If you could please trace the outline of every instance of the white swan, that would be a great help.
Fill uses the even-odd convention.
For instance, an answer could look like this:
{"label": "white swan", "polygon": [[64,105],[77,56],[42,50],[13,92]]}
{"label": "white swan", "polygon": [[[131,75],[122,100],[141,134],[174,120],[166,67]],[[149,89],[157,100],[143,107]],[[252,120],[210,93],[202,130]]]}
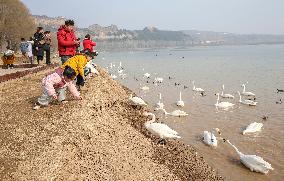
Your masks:
{"label": "white swan", "polygon": [[222,86],[222,91],[220,96],[223,98],[227,98],[234,99],[234,96],[230,94],[226,94],[222,93],[224,92],[224,83]]}
{"label": "white swan", "polygon": [[144,102],[144,100],[140,98],[135,96],[134,98],[131,93],[129,99],[131,101],[133,101],[131,102],[135,105],[144,106],[148,105]]}
{"label": "white swan", "polygon": [[255,96],[255,94],[251,92],[246,92],[245,89],[245,84],[242,84],[243,90],[241,94],[247,96]]}
{"label": "white swan", "polygon": [[159,93],[159,101],[156,105],[156,106],[155,110],[159,110],[164,109],[164,105],[161,101],[161,93]]}
{"label": "white swan", "polygon": [[243,136],[244,135],[247,133],[253,133],[261,131],[261,129],[263,125],[262,123],[252,122],[254,123],[249,124],[243,132]]}
{"label": "white swan", "polygon": [[155,83],[162,83],[163,82],[163,78],[160,77],[156,77],[154,80]]}
{"label": "white swan", "polygon": [[113,79],[116,79],[118,77],[116,75],[112,74],[109,76]]}
{"label": "white swan", "polygon": [[239,91],[238,90],[239,98],[240,96],[239,101],[239,102],[243,104],[252,106],[256,106],[257,102],[250,100],[241,100],[241,95]]}
{"label": "white swan", "polygon": [[144,86],[139,88],[144,91],[150,90],[149,89],[149,87],[148,86]]}
{"label": "white swan", "polygon": [[216,133],[220,134],[220,130],[217,128],[213,129],[210,133],[209,131],[204,131],[203,136],[203,141],[206,145],[214,147],[217,147],[218,141],[213,132],[218,132]]}
{"label": "white swan", "polygon": [[180,97],[176,104],[178,105],[176,106],[184,107],[185,103],[184,105],[184,101],[182,101],[181,95],[181,91],[180,93]]}
{"label": "white swan", "polygon": [[201,88],[196,88],[194,83],[196,82],[194,81],[192,81],[193,87],[193,91],[199,92],[203,92],[205,91]]}
{"label": "white swan", "polygon": [[260,157],[256,155],[246,155],[242,153],[232,144],[231,144],[229,140],[226,140],[235,150],[238,154],[242,163],[248,168],[252,171],[258,172],[266,174],[270,171],[268,170],[273,170],[273,169],[270,163],[267,162]]}
{"label": "white swan", "polygon": [[219,108],[226,109],[231,107],[235,105],[229,102],[220,102],[219,104],[219,93],[215,94],[217,95],[217,101],[215,105],[218,109]]}
{"label": "white swan", "polygon": [[151,78],[150,77],[151,74],[147,73],[146,72],[143,76],[147,78]]}
{"label": "white swan", "polygon": [[172,129],[168,126],[166,124],[160,123],[156,123],[155,120],[155,115],[152,113],[145,112],[144,115],[147,116],[152,116],[152,120],[148,121],[145,123],[144,124],[145,127],[148,131],[162,139],[164,141],[169,138],[181,138],[176,131]]}
{"label": "white swan", "polygon": [[184,111],[180,110],[176,110],[172,112],[168,113],[165,109],[161,109],[164,113],[165,115],[169,115],[177,117],[183,117],[189,115]]}

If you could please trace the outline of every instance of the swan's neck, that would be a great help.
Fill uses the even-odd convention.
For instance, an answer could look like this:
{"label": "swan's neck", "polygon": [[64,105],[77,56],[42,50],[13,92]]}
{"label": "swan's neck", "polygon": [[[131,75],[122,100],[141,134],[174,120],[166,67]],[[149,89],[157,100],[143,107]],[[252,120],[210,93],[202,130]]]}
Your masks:
{"label": "swan's neck", "polygon": [[241,94],[239,94],[239,102],[241,102]]}
{"label": "swan's neck", "polygon": [[245,85],[243,85],[243,92],[245,92]]}
{"label": "swan's neck", "polygon": [[161,93],[159,93],[159,98],[161,101]]}
{"label": "swan's neck", "polygon": [[133,96],[134,95],[130,94],[130,98],[133,98]]}
{"label": "swan's neck", "polygon": [[219,93],[217,96],[217,100],[216,104],[219,104]]}
{"label": "swan's neck", "polygon": [[169,115],[167,114],[171,114],[169,113],[164,109],[161,110],[165,113],[163,114]]}
{"label": "swan's neck", "polygon": [[237,155],[241,156],[243,155],[244,154],[240,152],[237,148],[237,147],[232,144],[231,144],[229,140],[226,141],[235,149],[235,151],[239,154]]}
{"label": "swan's neck", "polygon": [[181,91],[180,94],[180,101],[182,101],[181,95]]}
{"label": "swan's neck", "polygon": [[221,93],[222,97],[224,95],[223,92],[224,88]]}

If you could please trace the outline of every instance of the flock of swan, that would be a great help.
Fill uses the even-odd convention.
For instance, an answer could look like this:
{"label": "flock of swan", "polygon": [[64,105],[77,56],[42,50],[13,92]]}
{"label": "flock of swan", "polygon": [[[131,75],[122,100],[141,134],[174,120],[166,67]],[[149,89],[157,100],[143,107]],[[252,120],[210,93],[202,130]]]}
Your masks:
{"label": "flock of swan", "polygon": [[[203,142],[207,145],[216,148],[218,144],[218,139],[228,143],[237,153],[243,165],[250,169],[252,171],[258,172],[266,174],[271,170],[273,170],[272,166],[262,158],[256,155],[246,155],[240,152],[235,145],[234,145],[227,139],[220,137],[216,137],[213,133],[221,135],[221,131],[217,128],[212,129],[214,130],[203,132]],[[151,116],[151,120],[146,122],[144,125],[147,130],[154,135],[160,138],[159,143],[166,143],[166,139],[178,139],[182,137],[174,130],[164,123],[160,123],[156,122],[156,118],[154,113],[146,112],[142,115],[147,116]],[[250,106],[255,106],[258,104],[255,100],[255,94],[251,92],[246,91],[246,85],[242,84],[243,91],[241,92],[238,91],[239,99],[238,103]],[[216,108],[227,110],[236,105],[232,103],[224,101],[220,101],[220,97],[227,99],[232,99],[236,98],[231,94],[225,93],[225,87],[226,86],[222,85],[222,90],[221,94],[217,93],[215,94],[217,97]],[[188,116],[189,114],[179,109],[169,112],[166,111],[165,106],[161,101],[161,93],[159,93],[159,100],[154,107],[155,112],[161,110],[164,114],[176,117],[181,117]],[[263,125],[262,123],[252,122],[254,123],[249,124],[246,128],[242,133],[243,135],[258,132],[260,132]],[[135,96],[131,94],[129,100],[132,104],[132,105],[141,107],[148,105],[142,98]],[[205,90],[201,88],[195,86],[195,82],[192,80],[193,91],[201,93],[202,96],[204,96]],[[182,99],[182,95],[180,91],[179,98],[175,104],[179,107],[183,107],[186,105]],[[117,72],[121,76],[125,78],[124,70],[120,62]],[[158,84],[163,82],[163,78],[159,77],[155,77],[153,83]],[[144,73],[142,77],[145,79],[150,79],[151,75],[150,73]],[[149,87],[145,86],[139,88],[144,91],[149,90]],[[112,63],[109,69],[107,66],[107,71],[111,70],[116,66]],[[113,79],[118,78],[114,74],[110,74]],[[243,99],[242,96],[246,98],[247,99]]]}

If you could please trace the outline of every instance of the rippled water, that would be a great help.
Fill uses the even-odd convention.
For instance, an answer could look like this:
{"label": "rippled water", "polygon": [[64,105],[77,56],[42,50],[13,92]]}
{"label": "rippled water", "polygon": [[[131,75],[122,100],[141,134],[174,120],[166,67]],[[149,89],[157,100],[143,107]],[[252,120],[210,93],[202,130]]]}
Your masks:
{"label": "rippled water", "polygon": [[[166,106],[167,112],[179,109],[174,105],[179,96],[179,91],[182,91],[182,98],[185,102],[186,106],[182,109],[189,113],[189,117],[181,118],[163,117],[161,113],[157,113],[163,121],[179,132],[184,142],[195,146],[200,154],[204,156],[206,161],[218,171],[227,180],[233,181],[246,180],[284,180],[284,159],[283,155],[284,147],[284,104],[276,104],[276,101],[284,98],[284,94],[277,94],[276,89],[284,89],[284,45],[256,45],[251,46],[231,46],[209,47],[197,47],[182,49],[173,49],[153,50],[130,52],[102,52],[97,59],[97,63],[105,67],[112,61],[117,67],[121,61],[127,75],[127,79],[116,79],[133,90],[151,105],[154,105],[158,100],[158,93],[162,92],[162,101]],[[227,138],[245,154],[255,154],[262,157],[271,164],[274,170],[265,175],[253,172],[249,170],[240,163],[239,158],[235,151],[227,144],[220,141],[217,148],[213,149],[203,144],[202,139],[203,130],[210,130],[216,127],[221,129],[223,137]],[[228,111],[216,110],[215,106],[216,98],[214,94],[221,91],[222,84],[225,84],[225,92],[235,95],[235,99],[231,100],[225,100],[236,104],[236,106]],[[254,107],[238,104],[238,96],[237,92],[242,90],[241,84],[247,83],[246,89],[256,94],[258,105]],[[248,124],[255,121],[264,123],[262,131],[256,134],[243,136],[242,131]],[[164,81],[161,85],[157,86],[152,83],[147,83],[142,77],[145,72],[150,73],[152,78],[157,77],[163,77]],[[195,80],[196,86],[203,88],[208,96],[202,97],[192,91],[191,80]],[[139,89],[145,85],[149,86],[151,90],[145,92]],[[268,115],[268,120],[263,122],[262,118],[263,115]],[[189,86],[189,89],[184,89],[184,85]],[[180,83],[180,86],[175,86],[175,83]],[[111,70],[111,72],[115,72],[116,68]]]}

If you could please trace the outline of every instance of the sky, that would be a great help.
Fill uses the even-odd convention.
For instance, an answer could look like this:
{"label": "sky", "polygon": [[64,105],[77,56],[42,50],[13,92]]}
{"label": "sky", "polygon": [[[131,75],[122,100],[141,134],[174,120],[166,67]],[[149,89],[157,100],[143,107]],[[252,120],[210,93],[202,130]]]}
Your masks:
{"label": "sky", "polygon": [[32,14],[37,15],[45,15],[53,17],[62,16],[69,18],[74,19],[78,27],[87,27],[93,24],[98,24],[103,26],[107,26],[114,24],[122,29],[137,30],[142,29],[147,26],[153,26],[163,30],[205,30],[223,32],[227,32],[243,34],[284,34],[284,0],[174,0],[86,0],[21,0],[29,9]]}

